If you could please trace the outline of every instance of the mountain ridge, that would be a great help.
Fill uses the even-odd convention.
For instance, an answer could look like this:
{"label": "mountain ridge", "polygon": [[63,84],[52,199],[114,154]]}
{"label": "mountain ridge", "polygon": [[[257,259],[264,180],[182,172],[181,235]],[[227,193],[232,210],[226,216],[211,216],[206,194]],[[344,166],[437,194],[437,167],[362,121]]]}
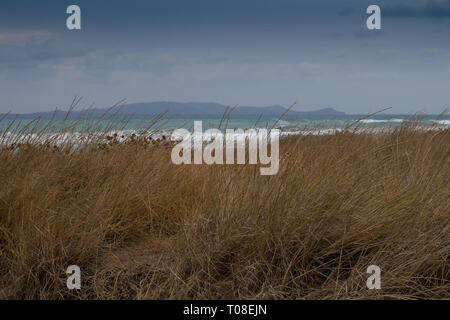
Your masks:
{"label": "mountain ridge", "polygon": [[[79,111],[72,111],[70,117],[75,117],[84,115],[97,116],[116,113],[121,115],[150,116],[155,116],[163,113],[167,116],[176,117],[174,116],[185,117],[199,116],[206,117],[222,117],[226,112],[228,107],[222,104],[211,102],[183,102],[158,101],[154,102],[147,102],[126,104],[109,108],[96,108]],[[287,117],[316,116],[337,116],[346,115],[346,113],[332,108],[325,108],[308,111],[290,110],[280,105],[273,105],[271,106],[258,107],[252,106],[238,106],[232,110],[230,117],[256,117],[260,116],[267,117],[275,117],[283,115]],[[58,111],[39,112],[20,114],[12,114],[12,115],[36,117],[46,118],[51,117],[59,118],[67,115],[67,111],[57,110]]]}

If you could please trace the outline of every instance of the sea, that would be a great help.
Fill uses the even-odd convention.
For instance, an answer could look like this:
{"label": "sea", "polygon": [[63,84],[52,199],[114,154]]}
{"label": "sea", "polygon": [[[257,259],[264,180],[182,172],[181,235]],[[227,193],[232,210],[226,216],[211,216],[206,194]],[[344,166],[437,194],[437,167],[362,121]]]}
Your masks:
{"label": "sea", "polygon": [[282,135],[305,134],[328,134],[346,129],[378,131],[395,128],[408,123],[427,129],[445,129],[450,127],[450,115],[417,115],[395,114],[379,114],[369,116],[365,115],[318,116],[306,118],[287,118],[265,117],[259,118],[255,117],[239,118],[204,118],[200,115],[188,118],[166,117],[121,117],[117,116],[109,118],[95,119],[46,119],[32,118],[28,116],[9,116],[0,118],[0,145],[12,143],[20,136],[22,141],[42,140],[46,137],[53,137],[58,136],[60,140],[65,141],[69,139],[98,134],[115,134],[123,139],[135,135],[141,135],[158,137],[171,135],[175,129],[182,128],[193,131],[194,121],[202,121],[202,131],[213,128],[223,129],[259,129],[263,128],[270,129],[279,129]]}

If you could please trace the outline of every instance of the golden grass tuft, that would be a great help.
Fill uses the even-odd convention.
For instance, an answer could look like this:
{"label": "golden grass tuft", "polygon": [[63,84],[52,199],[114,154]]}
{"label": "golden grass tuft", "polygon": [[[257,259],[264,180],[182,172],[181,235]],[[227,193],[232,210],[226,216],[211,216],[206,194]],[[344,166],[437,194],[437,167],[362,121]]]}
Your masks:
{"label": "golden grass tuft", "polygon": [[[207,165],[175,166],[170,161],[170,143],[134,138],[125,143],[117,143],[117,136],[110,136],[102,146],[87,144],[76,149],[49,144],[21,143],[0,149],[0,298],[9,299],[423,299],[450,298],[450,206],[450,129],[423,131],[409,124],[386,132],[346,132],[320,136],[291,136],[280,141],[280,172],[274,176],[261,176],[257,167],[250,165]],[[82,272],[82,290],[69,291],[66,287],[66,267],[72,264],[80,265]],[[368,290],[366,268],[374,263],[382,269],[382,290]]]}

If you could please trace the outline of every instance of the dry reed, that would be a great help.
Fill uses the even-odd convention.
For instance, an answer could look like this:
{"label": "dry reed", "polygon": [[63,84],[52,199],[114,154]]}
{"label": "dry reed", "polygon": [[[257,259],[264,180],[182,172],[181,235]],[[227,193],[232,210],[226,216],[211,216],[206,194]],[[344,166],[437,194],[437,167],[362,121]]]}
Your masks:
{"label": "dry reed", "polygon": [[[73,149],[69,141],[55,147],[55,143],[12,142],[0,149],[0,298],[9,299],[429,299],[449,299],[450,209],[449,205],[450,155],[450,129],[424,131],[410,123],[384,132],[344,132],[327,135],[299,135],[282,139],[280,147],[280,170],[276,176],[261,176],[257,167],[252,165],[207,165],[175,166],[170,162],[171,143],[133,137],[123,144],[112,135],[102,143],[90,143]],[[66,267],[72,264],[80,265],[82,272],[82,289],[70,291],[66,287]],[[372,264],[380,266],[382,271],[382,290],[368,290],[366,268]]]}

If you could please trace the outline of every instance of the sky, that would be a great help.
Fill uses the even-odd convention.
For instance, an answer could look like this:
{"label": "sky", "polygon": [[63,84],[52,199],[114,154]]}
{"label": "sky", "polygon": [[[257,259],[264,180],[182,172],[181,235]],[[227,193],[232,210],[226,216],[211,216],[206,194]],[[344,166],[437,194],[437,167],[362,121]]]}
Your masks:
{"label": "sky", "polygon": [[[328,107],[354,114],[364,114],[392,106],[391,113],[440,113],[450,106],[450,0],[338,0],[129,0],[125,1],[75,0],[0,0],[0,112],[23,113],[67,108],[74,96],[83,96],[83,106],[107,107],[122,99],[130,103],[155,101],[214,102],[230,105],[252,106],[289,105],[295,101],[295,110],[314,110]],[[81,7],[81,30],[67,30],[67,7],[73,3]],[[366,8],[373,3],[381,7],[381,30],[368,30]]]}

